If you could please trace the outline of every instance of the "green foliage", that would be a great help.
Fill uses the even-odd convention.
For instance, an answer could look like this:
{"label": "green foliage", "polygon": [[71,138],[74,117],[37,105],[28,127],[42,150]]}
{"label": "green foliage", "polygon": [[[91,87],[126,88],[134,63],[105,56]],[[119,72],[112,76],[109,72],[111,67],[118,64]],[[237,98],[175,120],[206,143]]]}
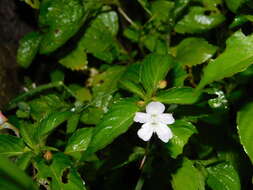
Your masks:
{"label": "green foliage", "polygon": [[[206,85],[214,81],[217,81],[227,77],[229,77],[239,72],[241,72],[245,70],[248,66],[252,64],[253,58],[252,54],[250,53],[252,52],[253,36],[246,36],[240,31],[236,31],[226,42],[226,46],[227,44],[225,51],[214,60],[210,62],[206,68],[204,69],[204,73],[198,87],[202,88]],[[214,72],[218,70],[220,71],[218,72]]]}
{"label": "green foliage", "polygon": [[167,147],[172,158],[176,158],[179,155],[183,153],[183,149],[184,147],[187,143],[190,137],[195,133],[197,133],[197,131],[194,125],[193,126],[190,122],[182,121],[184,120],[179,120],[170,126],[173,134],[173,138],[171,140],[167,145]]}
{"label": "green foliage", "polygon": [[17,61],[19,65],[25,68],[29,67],[32,61],[36,55],[38,51],[40,42],[41,40],[41,36],[39,33],[35,32],[31,32],[22,38],[22,40],[20,40],[19,48],[17,54]]}
{"label": "green foliage", "polygon": [[176,60],[183,65],[190,66],[194,66],[205,62],[211,58],[214,54],[215,53],[217,48],[214,46],[210,44],[205,40],[201,38],[186,38],[178,45],[175,48],[176,54]]}
{"label": "green foliage", "polygon": [[65,152],[67,154],[71,154],[78,153],[84,151],[88,148],[93,133],[93,129],[91,128],[83,128],[81,129],[76,131],[70,138],[66,147]]}
{"label": "green foliage", "polygon": [[200,33],[209,30],[218,26],[223,22],[224,22],[225,18],[221,13],[217,12],[211,12],[211,14],[209,15],[205,15],[205,11],[211,11],[202,7],[196,7],[198,6],[195,7],[191,7],[189,13],[181,20],[176,24],[175,29],[176,32],[184,34],[185,33]]}
{"label": "green foliage", "polygon": [[70,189],[77,190],[85,190],[84,183],[80,176],[78,175],[77,171],[73,168],[71,164],[71,160],[68,157],[61,153],[56,153],[58,154],[54,154],[53,159],[51,164],[46,163],[46,161],[42,159],[36,159],[35,166],[38,171],[36,178],[40,183],[44,184],[49,180],[51,183],[50,188],[58,190],[66,190]]}
{"label": "green foliage", "polygon": [[111,106],[111,107],[94,129],[93,135],[88,151],[93,153],[103,148],[107,145],[111,143],[115,138],[122,134],[126,132],[133,122],[133,118],[136,112],[139,110],[137,104],[136,105],[137,101],[136,99],[126,99],[118,102]]}
{"label": "green foliage", "polygon": [[238,175],[236,171],[231,164],[227,163],[221,163],[214,166],[211,166],[207,168],[208,174],[207,180],[207,184],[213,189],[222,190],[239,190],[241,189],[239,176]]}
{"label": "green foliage", "polygon": [[184,158],[182,162],[182,166],[177,170],[175,174],[172,175],[172,185],[174,190],[196,190],[196,189],[200,190],[204,190],[205,188],[205,182],[204,184],[205,178],[201,172],[195,167],[193,162],[192,161],[185,158]]}
{"label": "green foliage", "polygon": [[[94,189],[109,190],[119,189],[152,190],[156,189],[179,190],[229,190],[252,189],[253,135],[252,117],[253,113],[252,95],[253,59],[253,32],[252,28],[253,16],[253,3],[248,0],[134,0],[130,1],[116,0],[23,0],[23,6],[30,6],[25,16],[21,15],[20,19],[36,29],[21,38],[17,52],[17,62],[20,67],[19,76],[21,88],[17,89],[21,93],[10,101],[0,103],[7,105],[0,111],[0,189],[21,190],[19,189],[74,190]],[[150,128],[148,132],[154,132],[148,143],[139,138],[139,129],[145,130],[145,125],[137,122],[136,112],[145,112],[147,105],[154,100],[163,103],[165,107],[164,113],[171,114],[176,121],[163,130],[171,130],[172,138],[166,143],[160,140],[159,128]],[[146,119],[149,124],[156,119],[164,123],[171,115],[162,115],[150,114]],[[6,66],[8,76],[11,82],[13,76],[12,67]],[[2,80],[0,69],[0,86],[6,86]],[[16,10],[25,10],[21,6],[18,2]],[[0,91],[1,96],[6,92]]]}
{"label": "green foliage", "polygon": [[28,103],[30,112],[33,119],[36,120],[40,120],[45,117],[51,113],[55,112],[57,110],[63,110],[67,108],[68,106],[65,102],[61,100],[58,96],[53,94],[49,94],[49,95],[38,97],[40,98],[34,99]]}
{"label": "green foliage", "polygon": [[87,56],[82,47],[78,46],[78,47],[65,57],[60,60],[59,62],[64,66],[70,69],[75,70],[85,70],[87,63],[88,65]]}
{"label": "green foliage", "polygon": [[187,87],[180,87],[176,88],[177,87],[162,91],[156,95],[158,96],[154,98],[156,99],[154,100],[169,104],[174,104],[172,103],[179,104],[191,104],[195,103],[198,100],[200,93],[201,92],[195,91],[195,89]]}
{"label": "green foliage", "polygon": [[238,112],[237,117],[237,127],[239,135],[240,140],[245,150],[245,151],[249,156],[251,160],[252,163],[253,161],[253,149],[251,141],[253,133],[252,126],[252,119],[251,119],[253,111],[253,104],[251,103],[247,105],[244,108]]}
{"label": "green foliage", "polygon": [[1,156],[13,156],[21,154],[24,152],[25,146],[22,139],[18,138],[14,136],[8,135],[0,135],[0,140],[1,144],[0,153]]}
{"label": "green foliage", "polygon": [[170,69],[173,65],[173,61],[172,57],[168,55],[152,54],[150,55],[148,55],[143,61],[141,67],[140,75],[140,79],[143,85],[145,90],[146,90],[147,96],[149,96],[154,93],[157,89],[160,81],[165,79],[166,75]]}
{"label": "green foliage", "polygon": [[81,26],[85,14],[84,9],[82,5],[79,0],[70,0],[72,1],[66,0],[63,1],[59,0],[43,0],[40,5],[39,24],[40,28],[46,28],[44,33],[42,39],[40,46],[40,53],[45,54],[50,53],[54,51],[64,44],[67,40],[75,34]]}
{"label": "green foliage", "polygon": [[31,178],[30,178],[20,169],[14,164],[10,161],[5,158],[1,157],[0,158],[0,177],[1,175],[0,182],[0,187],[5,189],[14,190],[24,190],[28,189],[33,190],[37,190],[37,189]]}
{"label": "green foliage", "polygon": [[53,113],[49,115],[41,121],[39,125],[36,129],[35,133],[37,138],[37,140],[42,141],[57,127],[62,123],[68,119],[70,118],[73,113],[69,111],[65,111],[63,112],[59,112]]}
{"label": "green foliage", "polygon": [[225,0],[227,7],[233,12],[237,12],[237,10],[248,0]]}

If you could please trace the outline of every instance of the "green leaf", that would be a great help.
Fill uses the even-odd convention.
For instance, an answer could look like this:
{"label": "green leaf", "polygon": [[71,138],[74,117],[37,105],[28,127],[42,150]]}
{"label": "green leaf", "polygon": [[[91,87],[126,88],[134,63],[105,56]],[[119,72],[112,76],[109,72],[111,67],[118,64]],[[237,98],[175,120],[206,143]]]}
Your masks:
{"label": "green leaf", "polygon": [[35,149],[37,141],[35,139],[35,130],[37,126],[37,123],[32,124],[24,121],[20,121],[18,124],[19,130],[20,130],[20,134],[25,143],[30,147],[34,149]]}
{"label": "green leaf", "polygon": [[65,155],[62,153],[57,153],[53,155],[53,160],[51,164],[46,163],[46,161],[38,157],[35,163],[35,166],[38,172],[36,176],[36,180],[39,182],[47,182],[52,190],[85,190],[84,183],[83,181],[76,170],[73,166],[70,159]]}
{"label": "green leaf", "polygon": [[[219,11],[218,7],[219,7],[220,4],[222,7],[223,3],[222,1],[224,0],[193,0],[194,2],[198,2],[203,5],[203,6],[209,10],[215,11]],[[207,13],[206,13],[207,15],[209,14]]]}
{"label": "green leaf", "polygon": [[121,81],[120,82],[120,87],[129,91],[139,96],[139,97],[143,97],[141,98],[145,97],[144,93],[145,95],[144,91],[141,86],[132,82],[128,80],[123,80]]}
{"label": "green leaf", "polygon": [[239,72],[243,71],[249,66],[253,63],[253,35],[247,36],[244,35],[241,31],[237,31],[228,39],[226,43],[227,45],[225,51],[221,54],[214,60],[209,63],[204,70],[204,73],[200,82],[197,88],[200,89],[211,82],[220,80],[224,78],[229,77]]}
{"label": "green leaf", "polygon": [[176,18],[181,15],[181,14],[185,9],[191,0],[176,0],[175,3],[174,13],[174,17],[176,17]]}
{"label": "green leaf", "polygon": [[113,98],[113,94],[118,88],[118,81],[119,83],[121,77],[125,70],[125,66],[114,66],[107,69],[107,70],[102,73],[96,75],[90,79],[92,88],[94,106],[101,109],[105,112],[108,110],[108,106],[109,106]]}
{"label": "green leaf", "polygon": [[175,87],[182,87],[184,86],[184,82],[188,76],[188,74],[183,66],[179,64],[176,64],[174,68],[173,69],[173,74],[174,78],[173,85]]}
{"label": "green leaf", "polygon": [[30,152],[26,152],[18,157],[15,163],[20,169],[25,170],[26,170],[29,165],[30,165],[32,157],[33,157],[33,153],[29,151]]}
{"label": "green leaf", "polygon": [[16,112],[16,116],[19,118],[29,118],[30,116],[30,108],[29,104],[28,104],[25,102],[19,102],[18,105],[18,110]]}
{"label": "green leaf", "polygon": [[38,51],[40,42],[41,40],[41,36],[39,33],[35,32],[31,32],[24,36],[19,42],[19,47],[17,53],[17,63],[21,66],[25,68],[29,67],[32,62]]}
{"label": "green leaf", "polygon": [[14,136],[8,135],[6,135],[0,134],[0,145],[1,143],[0,150],[0,156],[4,156],[8,157],[12,156],[16,156],[24,153],[25,146],[22,139]]}
{"label": "green leaf", "polygon": [[150,8],[152,16],[152,19],[164,22],[169,21],[167,20],[171,18],[172,9],[174,8],[174,2],[163,0],[158,0],[151,3],[151,8]]}
{"label": "green leaf", "polygon": [[20,169],[14,164],[7,159],[2,157],[0,157],[0,187],[1,189],[16,190],[36,190],[38,189],[35,185],[30,177],[29,177]]}
{"label": "green leaf", "polygon": [[80,46],[79,46],[70,53],[66,56],[60,60],[58,61],[64,66],[72,70],[83,70],[87,68],[87,66],[88,62],[86,53],[82,47]]}
{"label": "green leaf", "polygon": [[137,84],[140,83],[141,79],[140,78],[140,74],[142,66],[142,63],[141,65],[138,61],[137,63],[132,64],[127,67],[123,75],[122,76],[121,80],[128,80],[132,82]]}
{"label": "green leaf", "polygon": [[211,29],[216,27],[222,23],[223,21],[224,23],[225,18],[222,14],[216,11],[217,12],[211,12],[211,14],[209,15],[205,15],[205,11],[210,11],[202,7],[196,7],[198,6],[194,7],[190,7],[190,10],[188,14],[181,20],[176,24],[175,29],[176,32],[184,34],[185,33],[200,33]]}
{"label": "green leaf", "polygon": [[107,70],[100,74],[94,76],[92,79],[93,93],[97,94],[98,92],[111,93],[118,89],[117,88],[118,81],[119,81],[126,68],[123,66],[114,66],[107,69]]}
{"label": "green leaf", "polygon": [[186,38],[180,42],[180,44],[175,47],[176,49],[176,61],[177,61],[183,65],[192,66],[194,66],[205,62],[211,58],[215,53],[217,49],[217,47],[210,44],[204,39],[202,38],[188,37],[190,38]]}
{"label": "green leaf", "polygon": [[[154,53],[163,54],[167,55],[168,51],[168,46],[164,40],[160,38],[162,37],[157,33],[151,33],[147,35],[146,35],[142,38],[140,39],[143,41],[141,41],[146,48],[150,51]],[[168,29],[163,29],[166,30]],[[157,25],[159,25],[158,23]]]}
{"label": "green leaf", "polygon": [[173,59],[171,56],[167,55],[153,54],[149,54],[151,55],[146,56],[142,63],[141,69],[140,76],[141,81],[148,95],[146,96],[149,96],[156,91],[158,87],[159,81],[164,80],[169,70],[172,68],[173,64]]}
{"label": "green leaf", "polygon": [[39,9],[40,5],[40,1],[38,0],[20,0],[23,1],[29,5],[33,8],[35,9]]}
{"label": "green leaf", "polygon": [[222,163],[212,166],[206,168],[208,172],[207,182],[208,186],[215,190],[240,190],[241,188],[239,175],[238,174],[234,168],[230,163],[226,162],[227,163]]}
{"label": "green leaf", "polygon": [[89,1],[85,0],[81,0],[81,1],[83,4],[85,11],[90,11],[92,13],[96,13],[96,11],[100,9],[102,6],[104,2],[103,0]]}
{"label": "green leaf", "polygon": [[182,164],[182,166],[177,170],[175,174],[172,175],[172,184],[173,190],[205,190],[205,179],[202,173],[196,168],[195,167],[193,162],[192,161],[185,158],[184,157]]}
{"label": "green leaf", "polygon": [[135,99],[130,98],[132,99],[124,99],[112,105],[108,112],[106,113],[102,119],[97,125],[94,130],[94,134],[88,150],[91,152],[95,152],[103,148],[109,144],[116,138],[120,135],[126,132],[131,125],[132,125],[134,116],[135,114],[139,109],[136,103],[138,101]]}
{"label": "green leaf", "polygon": [[39,26],[42,28],[46,28],[45,32],[44,32],[40,46],[40,53],[45,54],[53,52],[61,46],[78,31],[84,20],[84,9],[81,2],[78,0],[43,0],[41,3],[39,17]]}
{"label": "green leaf", "polygon": [[23,100],[28,99],[28,98],[33,96],[41,92],[49,89],[56,88],[64,86],[62,81],[56,81],[58,82],[54,82],[43,85],[41,85],[35,88],[29,89],[29,91],[23,93],[17,96],[17,97],[10,101],[9,106],[8,104],[8,108],[9,110],[14,108],[18,105],[16,104],[19,103]]}
{"label": "green leaf", "polygon": [[122,76],[119,82],[120,83],[120,87],[133,93],[138,95],[139,96],[143,98],[145,93],[141,85],[140,84],[140,76],[141,64],[133,64],[129,66],[128,66],[126,70]]}
{"label": "green leaf", "polygon": [[80,113],[76,113],[74,114],[68,119],[67,124],[67,129],[66,133],[69,134],[74,132],[78,126],[80,118]]}
{"label": "green leaf", "polygon": [[[240,26],[248,21],[247,17],[246,16],[248,15],[236,15],[234,19],[233,18],[233,22],[229,25],[229,28],[234,28],[238,26]],[[250,15],[249,15],[249,16],[253,17]]]}
{"label": "green leaf", "polygon": [[63,71],[61,70],[55,70],[51,72],[50,75],[51,82],[57,82],[62,81],[63,83],[65,76],[65,75]]}
{"label": "green leaf", "polygon": [[183,149],[184,147],[187,143],[189,139],[193,134],[197,133],[197,131],[194,125],[193,125],[189,122],[181,120],[176,120],[176,122],[169,126],[172,131],[173,135],[173,137],[166,145],[166,146],[168,149],[172,158],[176,158],[179,155],[183,153]]}
{"label": "green leaf", "polygon": [[71,84],[70,83],[69,88],[73,93],[78,101],[82,102],[86,101],[90,101],[92,98],[92,96],[89,89],[80,85],[76,84]]}
{"label": "green leaf", "polygon": [[154,98],[157,102],[158,101],[168,104],[194,104],[198,99],[201,93],[201,92],[195,90],[195,89],[188,87],[176,87],[166,90],[164,90],[158,93],[156,97]]}
{"label": "green leaf", "polygon": [[248,1],[246,0],[225,0],[225,2],[227,6],[232,12],[236,13],[239,8],[246,2]]}
{"label": "green leaf", "polygon": [[30,112],[33,119],[38,121],[44,118],[51,113],[64,110],[67,108],[69,108],[68,104],[63,101],[60,97],[54,94],[50,94],[48,95],[42,96],[38,98],[31,100],[33,101],[28,102],[30,106]]}
{"label": "green leaf", "polygon": [[99,123],[100,119],[102,118],[104,113],[103,109],[99,108],[95,108],[91,107],[89,108],[83,112],[80,118],[80,121],[85,124],[91,125],[95,125]]}
{"label": "green leaf", "polygon": [[92,22],[90,26],[85,33],[78,43],[78,49],[80,50],[74,50],[77,51],[85,51],[92,54],[96,57],[106,62],[110,63],[116,59],[119,56],[120,52],[120,48],[116,39],[116,36],[118,32],[118,16],[116,12],[115,11],[111,11],[109,12],[103,13],[98,15],[96,19]]}
{"label": "green leaf", "polygon": [[139,31],[132,27],[127,27],[129,28],[125,28],[123,32],[123,35],[127,38],[133,42],[138,42],[140,37],[140,31]]}
{"label": "green leaf", "polygon": [[242,144],[245,151],[249,157],[252,163],[253,163],[253,148],[252,144],[253,130],[253,122],[252,118],[253,112],[253,103],[249,103],[242,109],[238,112],[237,117],[237,127],[241,144]]}
{"label": "green leaf", "polygon": [[43,141],[53,130],[65,121],[69,119],[73,114],[73,112],[69,111],[65,111],[63,112],[59,112],[53,113],[49,115],[44,119],[41,121],[39,125],[36,129],[36,136],[39,141]]}
{"label": "green leaf", "polygon": [[93,128],[83,128],[78,130],[69,138],[68,143],[65,149],[65,152],[66,154],[79,153],[86,150],[88,147],[89,143],[90,143],[93,132]]}

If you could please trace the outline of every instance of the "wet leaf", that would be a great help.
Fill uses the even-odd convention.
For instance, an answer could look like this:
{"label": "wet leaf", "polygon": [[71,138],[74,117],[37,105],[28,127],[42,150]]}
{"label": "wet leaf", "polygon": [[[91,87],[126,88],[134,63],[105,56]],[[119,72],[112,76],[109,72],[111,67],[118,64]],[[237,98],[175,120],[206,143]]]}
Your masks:
{"label": "wet leaf", "polygon": [[91,140],[91,139],[93,132],[93,128],[83,128],[78,130],[69,138],[65,151],[66,154],[79,153],[86,150],[88,147]]}
{"label": "wet leaf", "polygon": [[168,55],[152,54],[151,54],[147,56],[143,60],[141,68],[140,77],[142,83],[146,91],[147,95],[148,96],[149,96],[155,92],[157,90],[159,81],[164,80],[168,72],[172,67],[174,62],[172,57]]}
{"label": "wet leaf", "polygon": [[228,39],[226,43],[227,45],[225,51],[221,54],[214,60],[209,63],[204,69],[204,73],[198,86],[199,89],[212,82],[220,80],[224,78],[229,77],[239,72],[240,72],[244,71],[247,67],[251,65],[253,61],[253,50],[252,46],[253,42],[253,35],[247,36],[244,35],[241,31],[237,31]]}
{"label": "wet leaf", "polygon": [[176,49],[176,61],[177,61],[183,65],[192,66],[194,66],[205,62],[211,58],[215,53],[217,49],[217,47],[208,43],[205,39],[201,38],[197,38],[192,37],[188,38],[187,38],[180,42],[180,44],[175,47]]}
{"label": "wet leaf", "polygon": [[245,151],[251,160],[252,164],[253,162],[253,148],[252,144],[253,130],[253,122],[252,118],[253,110],[253,104],[251,103],[249,103],[242,109],[238,112],[237,117],[237,127],[241,144],[242,144]]}
{"label": "wet leaf", "polygon": [[23,140],[17,137],[9,135],[6,135],[0,134],[0,145],[1,143],[0,150],[0,156],[4,156],[8,157],[12,156],[16,156],[24,153],[25,149],[25,145],[23,141]]}
{"label": "wet leaf", "polygon": [[168,149],[172,158],[177,158],[177,156],[183,153],[183,149],[184,147],[187,143],[189,139],[193,134],[197,133],[197,131],[194,125],[193,125],[189,122],[181,120],[175,120],[177,121],[173,124],[168,126],[171,128],[173,134],[173,138],[166,144],[166,146]]}
{"label": "wet leaf", "polygon": [[126,132],[133,122],[133,118],[135,114],[139,109],[136,104],[137,100],[132,98],[130,99],[124,99],[112,105],[108,112],[106,113],[102,119],[97,125],[94,130],[93,137],[88,150],[91,152],[95,152],[103,148],[109,144],[116,138],[120,135]]}
{"label": "wet leaf", "polygon": [[35,166],[38,171],[38,172],[36,176],[36,180],[40,183],[47,182],[49,185],[51,189],[58,190],[85,190],[84,183],[83,181],[76,170],[73,166],[70,159],[65,155],[62,153],[57,153],[53,155],[53,158],[52,163],[48,165],[44,159],[38,158],[36,159]]}
{"label": "wet leaf", "polygon": [[40,5],[39,22],[39,27],[43,28],[44,34],[43,32],[42,40],[40,46],[40,54],[47,54],[53,52],[61,46],[78,31],[82,24],[84,15],[84,10],[83,6],[79,0],[43,0]]}
{"label": "wet leaf", "polygon": [[208,186],[216,190],[240,190],[241,188],[239,175],[230,163],[221,163],[216,165],[208,167],[207,168],[208,173],[207,182]]}
{"label": "wet leaf", "polygon": [[216,27],[222,23],[224,22],[225,18],[221,13],[217,12],[211,12],[211,14],[209,15],[205,15],[205,11],[209,11],[208,10],[202,7],[196,7],[190,7],[190,10],[188,14],[181,20],[177,23],[175,27],[175,31],[179,33],[200,33],[211,29]]}
{"label": "wet leaf", "polygon": [[174,190],[205,190],[205,179],[201,172],[195,167],[193,162],[192,161],[185,158],[184,157],[182,164],[182,165],[176,172],[176,173],[172,175],[172,186]]}
{"label": "wet leaf", "polygon": [[192,88],[188,87],[176,87],[174,88],[173,88],[159,92],[155,98],[153,98],[157,101],[159,101],[168,104],[194,104],[198,99],[201,93]]}
{"label": "wet leaf", "polygon": [[37,32],[31,32],[24,36],[19,42],[19,46],[17,54],[17,61],[20,66],[25,68],[29,67],[36,55],[38,51],[41,40],[41,35]]}

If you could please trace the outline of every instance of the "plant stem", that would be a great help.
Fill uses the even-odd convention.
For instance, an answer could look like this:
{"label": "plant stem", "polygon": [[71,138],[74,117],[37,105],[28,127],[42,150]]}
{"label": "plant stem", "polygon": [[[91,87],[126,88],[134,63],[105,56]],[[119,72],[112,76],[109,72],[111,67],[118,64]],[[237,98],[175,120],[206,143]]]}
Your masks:
{"label": "plant stem", "polygon": [[20,101],[32,96],[42,91],[53,88],[62,87],[70,94],[74,97],[76,98],[75,94],[65,85],[64,84],[62,81],[57,81],[59,82],[54,82],[44,85],[42,85],[34,89],[30,90],[29,91],[22,94],[17,97],[11,101],[10,102],[7,108],[8,110],[12,109],[16,107],[18,102],[20,102]]}
{"label": "plant stem", "polygon": [[131,24],[134,28],[139,29],[139,26],[133,21],[132,20],[124,11],[121,7],[118,7],[118,10],[121,15]]}
{"label": "plant stem", "polygon": [[141,162],[140,168],[141,172],[141,173],[136,185],[135,190],[141,190],[144,184],[145,178],[144,179],[145,167],[147,165],[145,165],[147,162],[147,158],[150,153],[150,150],[151,144],[149,140],[146,146],[146,153]]}
{"label": "plant stem", "polygon": [[144,178],[142,175],[139,179],[135,188],[135,190],[141,190],[144,184]]}

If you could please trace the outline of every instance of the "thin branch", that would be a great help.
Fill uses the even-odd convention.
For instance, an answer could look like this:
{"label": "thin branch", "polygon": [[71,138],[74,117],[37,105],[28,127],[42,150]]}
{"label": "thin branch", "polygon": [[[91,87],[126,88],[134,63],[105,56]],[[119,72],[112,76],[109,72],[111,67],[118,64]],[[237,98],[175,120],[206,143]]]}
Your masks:
{"label": "thin branch", "polygon": [[137,29],[139,29],[139,26],[127,15],[121,7],[118,7],[118,10],[121,15],[134,27]]}

